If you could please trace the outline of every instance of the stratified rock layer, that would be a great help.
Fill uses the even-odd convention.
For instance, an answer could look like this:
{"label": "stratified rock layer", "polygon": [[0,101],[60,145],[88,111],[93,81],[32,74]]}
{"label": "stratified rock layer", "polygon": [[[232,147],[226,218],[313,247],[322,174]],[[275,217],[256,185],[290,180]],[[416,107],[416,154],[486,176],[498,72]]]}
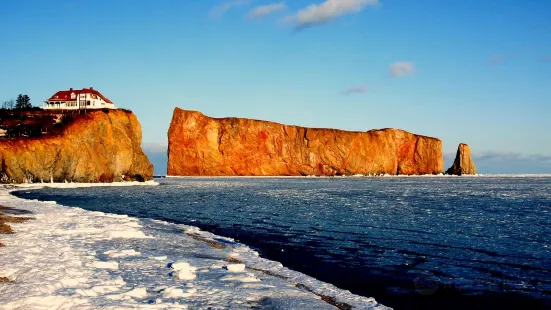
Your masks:
{"label": "stratified rock layer", "polygon": [[472,175],[476,174],[476,167],[472,159],[471,154],[470,147],[466,144],[460,143],[457,152],[456,157],[453,164],[446,172],[446,174],[453,175]]}
{"label": "stratified rock layer", "polygon": [[147,180],[152,178],[153,167],[141,148],[142,133],[140,125],[135,115],[130,112],[118,110],[88,112],[85,116],[79,117],[65,128],[62,135],[28,139],[10,139],[0,140],[0,182],[4,183],[45,182],[65,182],[108,182],[125,180]]}
{"label": "stratified rock layer", "polygon": [[331,129],[315,129],[284,125],[272,122],[238,118],[227,118],[217,119],[208,117],[199,112],[175,108],[168,135],[169,140],[168,161],[168,175],[181,176],[253,176],[348,175],[400,174],[407,175],[438,174],[443,172],[442,143],[439,139],[417,135],[401,130],[393,129],[373,130],[366,132],[354,132]]}

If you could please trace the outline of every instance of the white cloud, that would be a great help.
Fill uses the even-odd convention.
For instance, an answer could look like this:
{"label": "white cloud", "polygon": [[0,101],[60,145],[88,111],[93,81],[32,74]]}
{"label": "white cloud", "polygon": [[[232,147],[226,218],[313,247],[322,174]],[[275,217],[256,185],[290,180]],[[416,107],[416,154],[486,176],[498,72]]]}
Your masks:
{"label": "white cloud", "polygon": [[344,95],[348,95],[355,94],[366,93],[367,91],[367,87],[362,85],[362,86],[353,87],[346,90],[341,93]]}
{"label": "white cloud", "polygon": [[231,1],[225,2],[213,8],[210,13],[210,16],[214,18],[218,18],[225,14],[230,9],[235,7],[247,5],[253,2],[253,0],[235,0]]}
{"label": "white cloud", "polygon": [[278,11],[285,10],[287,7],[285,3],[284,2],[281,2],[277,3],[259,6],[253,9],[248,13],[247,17],[250,19],[260,19],[266,16]]}
{"label": "white cloud", "polygon": [[361,12],[366,6],[374,6],[380,4],[379,0],[326,0],[319,4],[313,4],[301,10],[294,15],[289,16],[284,20],[294,24],[295,28],[299,29],[329,22],[330,21],[337,17],[348,14]]}
{"label": "white cloud", "polygon": [[401,77],[414,74],[415,72],[415,67],[413,63],[409,62],[396,62],[392,64],[391,64],[389,68],[390,74],[394,77]]}

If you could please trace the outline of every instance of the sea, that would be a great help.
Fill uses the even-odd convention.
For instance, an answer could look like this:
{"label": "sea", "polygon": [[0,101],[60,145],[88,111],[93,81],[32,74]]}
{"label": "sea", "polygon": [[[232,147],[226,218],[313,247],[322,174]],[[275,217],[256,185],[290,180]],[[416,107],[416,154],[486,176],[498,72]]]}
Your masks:
{"label": "sea", "polygon": [[18,197],[54,202],[67,206],[197,227],[213,234],[230,238],[257,251],[261,257],[279,262],[284,266],[357,295],[373,297],[380,303],[395,309],[551,309],[551,176],[485,176],[463,177],[426,176],[422,177],[391,177],[209,178],[158,178],[159,186],[137,187],[50,188],[13,192]]}

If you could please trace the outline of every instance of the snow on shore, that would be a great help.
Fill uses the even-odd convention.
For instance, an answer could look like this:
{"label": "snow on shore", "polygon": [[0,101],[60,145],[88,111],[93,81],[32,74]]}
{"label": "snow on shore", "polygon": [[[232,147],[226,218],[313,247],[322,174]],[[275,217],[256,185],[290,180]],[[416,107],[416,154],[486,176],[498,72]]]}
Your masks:
{"label": "snow on shore", "polygon": [[133,181],[124,182],[104,183],[75,183],[71,182],[63,183],[27,183],[11,185],[5,185],[5,187],[22,188],[52,188],[78,188],[101,187],[116,187],[139,186],[155,186],[160,184],[153,180],[143,182]]}
{"label": "snow on shore", "polygon": [[[172,224],[160,221],[88,211],[78,208],[61,206],[55,203],[24,200],[8,194],[14,186],[0,187],[0,205],[31,212],[23,215],[35,218],[22,224],[11,224],[17,234],[0,236],[6,247],[0,247],[0,276],[10,279],[13,283],[0,283],[0,309],[128,309],[132,308],[155,309],[247,309],[253,307],[295,309],[335,309],[334,303],[345,303],[357,309],[388,309],[371,298],[358,296],[284,267],[279,263],[260,258],[257,252],[228,238],[217,236],[190,226]],[[64,183],[17,186],[24,189],[31,187],[83,187],[91,184]],[[131,183],[120,183],[113,186],[127,186]],[[157,185],[154,181],[140,185]]]}

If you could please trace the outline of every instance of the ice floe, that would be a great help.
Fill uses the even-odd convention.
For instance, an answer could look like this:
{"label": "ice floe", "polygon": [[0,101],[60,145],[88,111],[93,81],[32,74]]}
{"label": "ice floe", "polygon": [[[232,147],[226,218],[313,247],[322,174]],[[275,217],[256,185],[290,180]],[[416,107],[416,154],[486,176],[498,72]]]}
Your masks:
{"label": "ice floe", "polygon": [[171,264],[171,268],[174,270],[173,275],[176,278],[180,280],[192,280],[196,278],[196,276],[195,272],[197,268],[191,266],[188,262],[182,261],[178,261]]}
{"label": "ice floe", "polygon": [[91,264],[92,267],[100,269],[106,269],[117,270],[119,269],[119,265],[118,262],[112,261],[105,262],[97,261]]}
{"label": "ice floe", "polygon": [[230,264],[226,266],[226,269],[231,272],[242,272],[244,271],[246,266],[243,264]]}

